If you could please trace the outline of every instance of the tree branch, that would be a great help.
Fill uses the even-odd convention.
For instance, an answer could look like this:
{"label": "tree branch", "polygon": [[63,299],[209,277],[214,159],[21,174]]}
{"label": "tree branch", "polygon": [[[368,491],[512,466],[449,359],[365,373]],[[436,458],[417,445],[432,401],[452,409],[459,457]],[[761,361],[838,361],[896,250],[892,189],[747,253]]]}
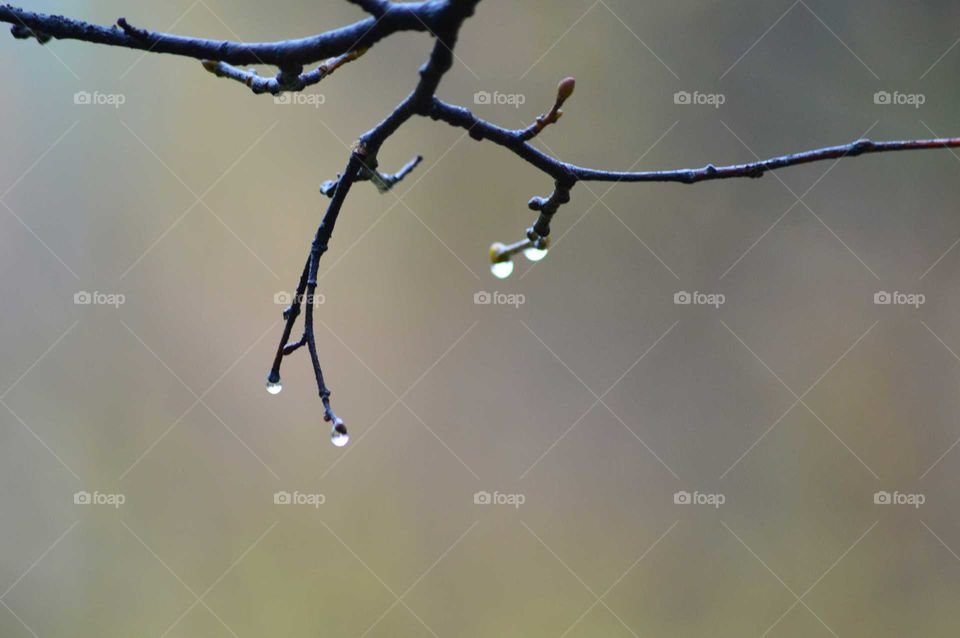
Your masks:
{"label": "tree branch", "polygon": [[[382,122],[360,137],[351,154],[348,163],[338,179],[327,187],[327,192],[332,191],[331,201],[315,235],[293,304],[283,314],[287,321],[268,380],[268,388],[279,387],[282,358],[307,344],[314,370],[319,394],[324,406],[324,420],[331,423],[331,441],[340,447],[348,441],[347,429],[343,421],[332,410],[330,399],[331,393],[325,381],[316,348],[313,319],[313,299],[315,295],[319,262],[327,249],[348,192],[355,181],[373,180],[381,191],[387,190],[411,171],[422,159],[418,156],[392,176],[385,176],[377,171],[376,153],[389,136],[414,115],[426,113],[443,76],[452,66],[454,45],[462,22],[470,15],[479,0],[457,0],[456,4],[450,4],[449,12],[434,35],[437,39],[428,61],[421,69],[419,81],[414,90]],[[300,303],[306,301],[303,338],[294,344],[288,344],[293,325],[299,313]]]}
{"label": "tree branch", "polygon": [[701,168],[632,172],[613,171],[589,168],[561,161],[535,148],[524,141],[529,129],[516,130],[503,128],[477,117],[466,108],[450,104],[435,98],[429,117],[469,131],[474,140],[487,140],[510,150],[529,163],[558,180],[616,182],[678,182],[688,184],[710,180],[750,177],[758,178],[768,171],[819,161],[884,152],[960,147],[959,137],[879,142],[862,139],[845,144],[780,156],[749,163],[720,166],[709,164]]}
{"label": "tree branch", "polygon": [[[353,24],[302,39],[257,43],[246,43],[185,37],[141,29],[120,18],[116,26],[101,26],[60,16],[38,13],[0,4],[0,22],[10,22],[13,37],[47,43],[52,39],[69,39],[201,59],[208,72],[241,82],[257,94],[304,90],[359,56],[378,41],[400,31],[428,32],[436,39],[428,60],[420,69],[420,78],[413,90],[381,122],[359,137],[339,178],[320,187],[331,199],[315,234],[291,304],[283,311],[285,325],[267,381],[267,389],[274,394],[281,390],[280,371],[284,358],[307,346],[324,410],[324,420],[331,423],[331,438],[336,446],[347,443],[347,428],[331,408],[330,393],[320,363],[313,322],[319,262],[326,251],[350,189],[355,182],[372,181],[381,193],[389,190],[413,170],[422,159],[419,155],[394,174],[379,173],[377,156],[382,145],[415,114],[465,129],[474,140],[488,140],[506,149],[552,178],[555,190],[547,197],[532,197],[527,206],[539,215],[522,240],[509,245],[498,243],[490,247],[494,275],[504,277],[512,272],[512,257],[522,251],[532,259],[541,259],[548,250],[552,219],[562,205],[570,201],[571,191],[579,181],[626,182],[675,182],[687,184],[720,179],[761,177],[768,171],[820,161],[884,152],[960,147],[959,137],[932,139],[876,142],[864,140],[741,164],[667,170],[628,172],[597,169],[564,162],[530,145],[529,141],[560,120],[564,103],[572,96],[576,82],[570,77],[560,82],[553,107],[524,129],[507,129],[477,117],[468,109],[442,101],[436,95],[441,80],[453,65],[453,53],[462,23],[471,16],[480,0],[431,0],[399,4],[385,0],[347,0],[372,16]],[[277,76],[270,78],[239,67],[256,63],[278,67]],[[291,343],[291,333],[305,304],[302,338]],[[316,69],[304,73],[303,66],[323,61]]]}
{"label": "tree branch", "polygon": [[[310,64],[360,48],[368,48],[385,37],[400,31],[433,32],[448,4],[459,0],[432,0],[425,2],[390,5],[379,18],[370,17],[350,25],[305,38],[272,42],[246,43],[186,37],[147,30],[130,25],[125,18],[119,18],[117,26],[101,26],[61,16],[33,12],[7,4],[0,6],[0,21],[14,24],[12,31],[16,37],[24,37],[25,29],[46,38],[68,39],[195,58],[201,60],[214,60],[235,65],[264,64],[285,67]],[[364,5],[383,4],[364,1]]]}

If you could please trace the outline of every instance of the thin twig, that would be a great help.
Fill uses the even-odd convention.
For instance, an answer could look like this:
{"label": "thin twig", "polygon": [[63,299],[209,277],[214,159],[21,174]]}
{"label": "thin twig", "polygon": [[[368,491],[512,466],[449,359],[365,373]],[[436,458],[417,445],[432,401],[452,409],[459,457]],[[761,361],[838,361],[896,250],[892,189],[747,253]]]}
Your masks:
{"label": "thin twig", "polygon": [[469,131],[471,137],[477,140],[487,140],[510,150],[523,159],[554,178],[581,181],[632,182],[678,182],[688,184],[710,180],[748,177],[758,178],[768,171],[819,161],[883,152],[960,147],[960,137],[879,142],[863,139],[844,144],[775,157],[748,163],[719,166],[711,164],[698,168],[633,172],[623,172],[589,168],[561,161],[537,149],[523,140],[525,129],[517,130],[503,128],[477,117],[468,109],[447,103],[435,98],[430,114],[432,118]]}
{"label": "thin twig", "polygon": [[383,38],[400,31],[434,32],[439,28],[438,20],[458,4],[458,0],[443,0],[392,5],[380,18],[370,17],[353,24],[305,38],[271,42],[251,43],[194,38],[153,31],[133,26],[124,18],[119,18],[117,26],[103,26],[65,17],[30,11],[7,4],[0,5],[0,22],[10,23],[20,30],[27,29],[58,39],[68,39],[195,58],[201,60],[216,60],[235,65],[267,64],[279,67],[310,64],[360,48],[368,48]]}

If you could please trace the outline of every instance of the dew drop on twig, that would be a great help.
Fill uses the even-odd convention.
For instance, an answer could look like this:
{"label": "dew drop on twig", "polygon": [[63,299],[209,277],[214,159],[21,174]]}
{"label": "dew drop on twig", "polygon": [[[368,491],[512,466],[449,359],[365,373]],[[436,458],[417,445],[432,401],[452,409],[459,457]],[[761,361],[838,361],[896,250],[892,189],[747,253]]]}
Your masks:
{"label": "dew drop on twig", "polygon": [[345,447],[349,442],[349,435],[346,427],[342,420],[336,418],[331,429],[331,441],[334,446],[339,447]]}
{"label": "dew drop on twig", "polygon": [[491,271],[494,276],[499,279],[506,279],[513,273],[514,265],[512,261],[508,260],[506,261],[498,262],[491,265]]}

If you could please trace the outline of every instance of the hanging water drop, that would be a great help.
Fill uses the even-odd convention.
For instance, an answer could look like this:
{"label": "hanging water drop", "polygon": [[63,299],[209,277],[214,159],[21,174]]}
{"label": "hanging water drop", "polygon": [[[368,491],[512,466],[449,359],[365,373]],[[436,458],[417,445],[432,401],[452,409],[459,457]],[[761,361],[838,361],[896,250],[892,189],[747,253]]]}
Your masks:
{"label": "hanging water drop", "polygon": [[275,376],[271,374],[267,379],[266,388],[268,392],[272,395],[276,395],[280,393],[282,389],[281,381],[279,375]]}
{"label": "hanging water drop", "polygon": [[349,442],[349,435],[346,427],[343,421],[337,417],[334,420],[331,430],[331,442],[336,447],[345,447]]}
{"label": "hanging water drop", "polygon": [[533,262],[537,262],[541,260],[548,255],[548,248],[541,249],[534,247],[529,247],[524,250],[524,255],[529,261]]}
{"label": "hanging water drop", "polygon": [[282,385],[279,381],[275,383],[267,381],[266,388],[271,395],[275,395],[279,394],[282,390]]}
{"label": "hanging water drop", "polygon": [[511,260],[507,260],[494,263],[491,266],[491,272],[497,279],[506,279],[513,273],[514,265]]}

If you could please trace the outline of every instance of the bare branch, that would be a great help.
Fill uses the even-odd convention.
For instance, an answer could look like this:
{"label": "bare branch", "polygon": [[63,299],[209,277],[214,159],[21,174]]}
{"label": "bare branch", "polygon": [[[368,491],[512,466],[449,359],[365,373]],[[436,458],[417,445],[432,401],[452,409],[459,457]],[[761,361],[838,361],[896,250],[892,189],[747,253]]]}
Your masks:
{"label": "bare branch", "polygon": [[[361,137],[352,150],[348,163],[336,182],[331,184],[332,196],[326,212],[318,228],[292,304],[284,313],[286,323],[268,379],[268,389],[280,386],[280,369],[284,356],[295,351],[304,345],[308,346],[320,397],[324,406],[324,420],[331,423],[331,439],[335,445],[344,445],[348,439],[346,425],[332,410],[330,399],[331,393],[325,381],[316,348],[313,319],[313,300],[317,285],[317,276],[319,261],[327,250],[338,218],[348,193],[354,182],[364,179],[383,180],[377,187],[388,189],[414,169],[421,160],[419,156],[415,158],[393,176],[384,176],[377,172],[377,152],[388,137],[414,115],[427,113],[443,75],[451,68],[453,61],[453,50],[459,30],[464,20],[471,15],[478,0],[459,0],[448,5],[449,10],[435,35],[437,39],[427,63],[421,68],[419,81],[414,90],[394,110],[388,117]],[[296,343],[288,344],[294,322],[304,301],[306,302],[303,337]]]}
{"label": "bare branch", "polygon": [[[381,122],[359,137],[339,178],[321,185],[321,192],[331,198],[311,244],[291,305],[283,313],[285,324],[266,386],[273,393],[280,392],[280,371],[284,358],[306,346],[314,369],[318,391],[335,445],[347,442],[347,428],[331,408],[330,393],[319,361],[313,318],[319,261],[327,250],[340,212],[354,182],[372,181],[381,193],[390,190],[421,163],[418,155],[393,175],[378,172],[378,153],[383,144],[413,116],[429,117],[466,130],[474,140],[488,140],[510,151],[554,180],[554,190],[549,197],[533,197],[527,205],[539,215],[526,232],[526,238],[510,245],[496,244],[490,249],[494,275],[505,277],[513,270],[512,257],[521,251],[534,260],[543,258],[549,246],[552,219],[562,205],[570,201],[571,191],[579,181],[628,182],[675,182],[689,184],[703,181],[762,176],[768,171],[820,161],[884,152],[960,147],[959,137],[932,139],[876,142],[864,139],[838,145],[741,164],[658,171],[625,172],[596,169],[563,162],[528,143],[563,115],[562,107],[576,88],[573,77],[560,81],[553,107],[524,129],[507,129],[477,117],[468,109],[441,101],[436,95],[441,80],[453,65],[453,53],[462,23],[471,16],[480,0],[431,0],[396,4],[387,0],[347,0],[371,15],[362,21],[306,38],[262,43],[248,43],[199,39],[156,32],[134,26],[121,17],[116,26],[104,27],[64,17],[33,12],[7,5],[0,5],[0,22],[11,22],[13,37],[46,43],[53,39],[70,39],[200,59],[208,72],[243,83],[255,93],[278,93],[304,90],[360,56],[379,40],[399,31],[429,32],[436,41],[414,89]],[[280,69],[275,77],[265,77],[240,65],[267,64]],[[289,341],[300,311],[305,312],[302,337],[294,342]],[[315,70],[304,72],[304,65],[320,63]]]}
{"label": "bare branch", "polygon": [[960,147],[960,137],[878,142],[862,139],[845,144],[780,156],[749,163],[720,166],[709,164],[700,168],[634,172],[623,172],[595,169],[563,162],[531,146],[523,139],[528,129],[514,130],[500,127],[477,117],[468,109],[450,104],[434,98],[429,117],[469,131],[472,139],[487,140],[510,150],[531,164],[558,180],[614,182],[678,182],[688,184],[710,180],[750,177],[758,178],[768,171],[819,161],[883,152]]}
{"label": "bare branch", "polygon": [[33,12],[6,4],[0,6],[0,21],[13,24],[12,32],[17,37],[24,38],[36,33],[45,38],[69,39],[160,53],[165,53],[205,60],[216,60],[235,65],[268,64],[282,68],[313,63],[360,48],[368,48],[383,38],[399,31],[436,32],[438,20],[451,0],[434,1],[391,5],[380,18],[370,17],[350,25],[305,38],[272,42],[248,43],[193,38],[152,31],[132,26],[124,17],[120,19],[117,26],[101,26],[61,16]]}

